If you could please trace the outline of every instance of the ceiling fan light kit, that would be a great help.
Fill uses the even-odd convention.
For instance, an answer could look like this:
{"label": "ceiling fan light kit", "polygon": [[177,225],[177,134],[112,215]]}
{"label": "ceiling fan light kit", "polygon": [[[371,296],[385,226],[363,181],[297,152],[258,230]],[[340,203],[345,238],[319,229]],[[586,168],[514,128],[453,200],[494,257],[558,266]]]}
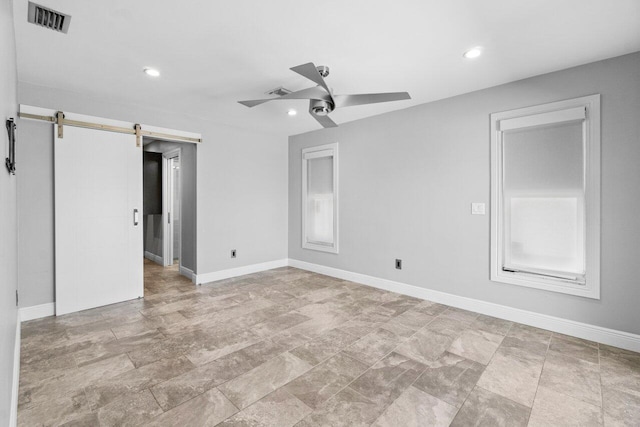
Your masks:
{"label": "ceiling fan light kit", "polygon": [[328,76],[330,71],[328,66],[316,66],[311,62],[290,68],[291,70],[314,82],[317,86],[294,92],[287,92],[274,90],[267,93],[276,94],[280,96],[275,98],[241,101],[237,102],[250,108],[274,100],[299,99],[309,99],[309,112],[316,121],[326,128],[339,126],[327,116],[337,108],[402,100],[411,99],[410,95],[406,92],[335,95],[326,83],[324,79]]}

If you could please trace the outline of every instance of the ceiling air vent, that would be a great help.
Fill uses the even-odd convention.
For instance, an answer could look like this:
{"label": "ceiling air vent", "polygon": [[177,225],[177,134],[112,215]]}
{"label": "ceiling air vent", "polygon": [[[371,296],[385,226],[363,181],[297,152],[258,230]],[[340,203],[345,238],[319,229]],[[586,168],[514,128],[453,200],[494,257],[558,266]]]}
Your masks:
{"label": "ceiling air vent", "polygon": [[265,93],[268,95],[272,95],[283,96],[288,94],[291,93],[291,90],[289,90],[283,87],[278,87],[276,88],[271,90]]}
{"label": "ceiling air vent", "polygon": [[44,7],[31,2],[28,3],[28,22],[66,34],[69,27],[71,16]]}

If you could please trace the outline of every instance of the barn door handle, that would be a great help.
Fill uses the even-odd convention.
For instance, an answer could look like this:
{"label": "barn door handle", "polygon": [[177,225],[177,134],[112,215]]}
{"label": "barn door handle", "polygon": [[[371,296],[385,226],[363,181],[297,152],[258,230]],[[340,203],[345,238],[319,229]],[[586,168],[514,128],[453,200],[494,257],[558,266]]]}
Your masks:
{"label": "barn door handle", "polygon": [[133,220],[134,226],[137,226],[139,222],[139,214],[138,209],[134,209],[133,212]]}

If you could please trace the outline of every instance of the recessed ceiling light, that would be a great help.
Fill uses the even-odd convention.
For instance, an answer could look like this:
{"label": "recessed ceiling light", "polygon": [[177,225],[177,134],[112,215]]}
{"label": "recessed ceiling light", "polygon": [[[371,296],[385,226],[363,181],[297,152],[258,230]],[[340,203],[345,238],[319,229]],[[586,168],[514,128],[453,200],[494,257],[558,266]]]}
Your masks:
{"label": "recessed ceiling light", "polygon": [[158,77],[160,76],[160,72],[156,69],[150,68],[146,67],[148,68],[144,68],[144,72],[148,75],[154,77]]}
{"label": "recessed ceiling light", "polygon": [[287,113],[290,116],[295,116],[297,113],[297,111],[293,109],[289,109]]}
{"label": "recessed ceiling light", "polygon": [[462,56],[468,59],[471,59],[479,57],[482,53],[482,49],[479,47],[475,47],[467,51]]}

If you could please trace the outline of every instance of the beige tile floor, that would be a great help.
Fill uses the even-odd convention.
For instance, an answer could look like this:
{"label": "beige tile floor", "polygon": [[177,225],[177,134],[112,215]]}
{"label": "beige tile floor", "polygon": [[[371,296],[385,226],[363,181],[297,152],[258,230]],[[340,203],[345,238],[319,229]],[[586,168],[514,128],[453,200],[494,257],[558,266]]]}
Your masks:
{"label": "beige tile floor", "polygon": [[61,425],[90,426],[154,425],[159,426],[360,426],[431,426],[508,425],[555,426],[640,425],[640,354],[541,330],[292,268],[282,268],[196,287],[170,269],[145,263],[145,299],[27,323],[22,326],[21,367],[18,422],[20,426]]}

